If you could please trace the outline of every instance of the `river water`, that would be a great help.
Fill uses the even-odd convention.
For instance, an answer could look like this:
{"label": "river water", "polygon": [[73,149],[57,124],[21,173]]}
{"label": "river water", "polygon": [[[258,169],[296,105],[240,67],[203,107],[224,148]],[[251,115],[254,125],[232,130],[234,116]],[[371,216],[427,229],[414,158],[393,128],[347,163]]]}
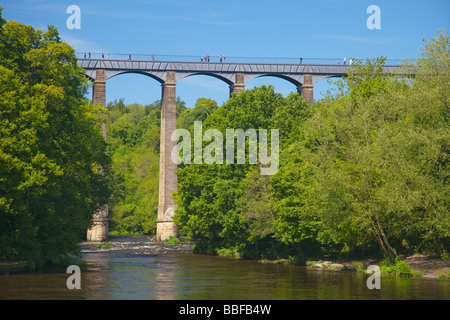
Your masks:
{"label": "river water", "polygon": [[316,270],[299,266],[276,264],[264,264],[253,261],[239,260],[223,257],[192,254],[188,245],[172,247],[153,242],[144,237],[111,237],[111,249],[100,249],[94,244],[83,244],[81,258],[73,262],[81,268],[81,289],[68,289],[66,283],[69,276],[66,272],[66,266],[57,267],[36,273],[0,275],[0,299],[144,299],[249,300],[360,299],[369,300],[392,299],[434,299],[450,299],[450,281],[425,278],[381,277],[381,289],[367,289],[366,282],[368,275],[361,272],[347,271]]}

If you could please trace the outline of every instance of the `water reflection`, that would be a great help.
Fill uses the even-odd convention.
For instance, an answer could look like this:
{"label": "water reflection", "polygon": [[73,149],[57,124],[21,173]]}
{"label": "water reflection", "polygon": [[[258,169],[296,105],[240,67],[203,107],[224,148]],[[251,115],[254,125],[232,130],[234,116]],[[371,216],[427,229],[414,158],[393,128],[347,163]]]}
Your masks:
{"label": "water reflection", "polygon": [[434,279],[382,277],[380,290],[370,290],[365,286],[368,275],[358,272],[343,272],[316,270],[296,266],[267,264],[219,257],[168,252],[170,249],[159,246],[157,249],[146,241],[130,250],[123,244],[113,246],[112,250],[85,250],[77,264],[81,267],[81,290],[69,290],[66,286],[66,281],[69,275],[65,273],[65,268],[53,269],[37,274],[24,274],[0,275],[0,299],[162,299],[166,300],[179,299],[221,299],[225,300],[248,299],[260,300],[265,299],[273,300],[328,299],[450,299],[450,282]]}

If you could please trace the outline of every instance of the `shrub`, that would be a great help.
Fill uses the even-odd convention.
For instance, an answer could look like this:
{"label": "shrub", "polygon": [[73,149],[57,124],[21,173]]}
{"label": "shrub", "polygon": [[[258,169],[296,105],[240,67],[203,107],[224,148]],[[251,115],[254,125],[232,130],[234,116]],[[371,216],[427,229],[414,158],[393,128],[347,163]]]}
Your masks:
{"label": "shrub", "polygon": [[303,254],[297,254],[297,255],[289,257],[289,261],[292,265],[293,264],[301,266],[306,266],[307,262],[306,263],[306,259]]}
{"label": "shrub", "polygon": [[358,261],[353,261],[352,263],[352,267],[357,271],[365,271],[366,269],[365,265],[362,262]]}
{"label": "shrub", "polygon": [[180,239],[176,238],[177,237],[170,236],[168,240],[165,241],[165,243],[171,246],[178,244],[182,243],[181,242]]}
{"label": "shrub", "polygon": [[420,273],[413,270],[411,268],[406,262],[397,257],[394,261],[388,259],[381,261],[380,266],[381,271],[390,275],[405,276],[410,276],[419,275]]}

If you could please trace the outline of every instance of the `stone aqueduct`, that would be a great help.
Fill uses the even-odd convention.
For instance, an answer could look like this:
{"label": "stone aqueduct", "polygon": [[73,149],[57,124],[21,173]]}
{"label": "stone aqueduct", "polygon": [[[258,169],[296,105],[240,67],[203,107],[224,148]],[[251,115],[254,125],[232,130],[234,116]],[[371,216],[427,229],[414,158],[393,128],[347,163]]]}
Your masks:
{"label": "stone aqueduct", "polygon": [[[346,76],[349,66],[345,65],[280,64],[244,63],[184,62],[137,60],[85,59],[79,59],[77,64],[85,70],[87,77],[93,81],[93,95],[92,99],[94,104],[101,104],[106,108],[106,82],[109,78],[126,73],[136,73],[146,75],[159,81],[162,86],[162,98],[160,146],[159,201],[157,220],[157,239],[165,240],[172,236],[177,237],[178,229],[172,219],[175,208],[175,203],[171,196],[173,191],[177,190],[176,164],[171,161],[171,151],[176,145],[176,141],[171,141],[171,134],[176,128],[176,82],[186,77],[194,75],[208,75],[220,79],[230,86],[230,96],[244,91],[246,82],[255,78],[263,76],[274,76],[287,80],[296,86],[298,92],[308,104],[313,104],[313,88],[315,83],[325,78]],[[93,225],[88,231],[87,239],[93,241],[105,241],[108,236],[108,210],[106,206],[105,208],[94,214]],[[395,66],[385,66],[383,71],[389,73],[394,70]],[[103,126],[103,133],[106,139],[106,128]]]}

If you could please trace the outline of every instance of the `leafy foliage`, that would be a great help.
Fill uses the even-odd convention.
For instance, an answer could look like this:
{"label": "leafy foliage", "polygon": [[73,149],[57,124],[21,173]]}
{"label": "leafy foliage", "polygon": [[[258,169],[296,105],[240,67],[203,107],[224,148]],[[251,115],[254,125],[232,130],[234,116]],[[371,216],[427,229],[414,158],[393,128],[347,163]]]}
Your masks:
{"label": "leafy foliage", "polygon": [[184,234],[196,241],[198,252],[218,253],[231,252],[235,255],[273,259],[299,255],[338,254],[380,253],[389,257],[395,257],[402,253],[426,251],[448,252],[450,239],[449,190],[449,112],[450,78],[449,37],[442,31],[436,38],[426,41],[422,56],[413,63],[406,63],[396,75],[381,73],[385,58],[357,62],[346,78],[336,81],[335,89],[313,107],[306,109],[296,93],[283,97],[268,86],[246,90],[216,110],[204,121],[203,130],[210,128],[220,129],[224,136],[226,128],[279,128],[281,140],[280,171],[271,177],[259,176],[256,165],[203,165],[193,164],[179,168],[179,188],[176,197],[178,208],[175,218]]}
{"label": "leafy foliage", "polygon": [[[283,97],[270,86],[251,89],[231,98],[220,108],[211,99],[201,98],[192,109],[186,109],[184,102],[177,100],[177,127],[190,130],[192,138],[194,120],[203,121],[202,130],[218,129],[225,138],[227,129],[280,129],[280,169],[273,176],[261,176],[259,164],[228,164],[181,164],[178,169],[178,190],[175,195],[178,207],[174,218],[183,235],[196,242],[195,252],[232,255],[236,257],[294,261],[303,265],[307,258],[324,254],[382,254],[392,259],[404,253],[433,251],[447,257],[450,245],[449,170],[450,56],[448,35],[442,31],[437,37],[426,41],[421,55],[414,63],[406,62],[397,74],[382,74],[385,58],[357,62],[347,77],[334,82],[334,90],[313,106],[308,106],[296,92]],[[93,213],[105,203],[109,204],[112,230],[121,233],[155,234],[158,197],[161,102],[157,101],[147,106],[127,105],[121,100],[109,104],[106,118],[101,106],[93,106],[84,96],[89,85],[77,63],[72,49],[60,40],[57,30],[50,26],[45,33],[14,21],[7,22],[0,18],[0,259],[25,259],[39,262],[58,261],[83,239]],[[399,262],[388,269],[395,273],[408,274],[407,266]],[[103,138],[100,124],[107,121],[107,144]],[[171,239],[170,244],[177,244],[179,239]],[[203,150],[209,145],[204,141]]]}
{"label": "leafy foliage", "polygon": [[[125,105],[123,99],[107,105],[108,112],[106,124],[107,128],[108,153],[112,160],[110,176],[112,182],[113,196],[110,202],[110,213],[111,231],[122,234],[156,234],[156,223],[158,204],[159,162],[161,102],[156,100],[153,104],[143,106],[136,104]],[[177,112],[180,119],[186,109],[183,101],[177,99]]]}
{"label": "leafy foliage", "polygon": [[7,22],[0,18],[0,259],[23,259],[35,261],[39,264],[49,261],[58,262],[69,252],[76,249],[78,242],[85,237],[93,213],[109,200],[109,189],[106,179],[102,172],[107,174],[109,161],[105,153],[106,145],[101,132],[101,126],[104,116],[101,106],[93,106],[84,96],[89,85],[82,69],[77,66],[77,61],[72,48],[60,40],[56,28],[50,26],[46,33],[15,21]]}
{"label": "leafy foliage", "polygon": [[[245,164],[195,164],[181,167],[178,171],[178,191],[176,196],[178,207],[175,220],[180,226],[183,233],[190,238],[197,240],[196,250],[200,252],[217,253],[231,250],[235,255],[256,256],[269,247],[278,245],[273,239],[274,230],[272,226],[274,215],[270,177],[260,177],[258,165],[250,165],[247,160]],[[203,123],[203,130],[214,129],[220,130],[223,136],[226,137],[226,129],[269,129],[279,127],[290,128],[292,135],[298,134],[294,128],[294,121],[304,119],[309,112],[298,94],[291,94],[286,97],[274,92],[273,86],[250,89],[228,100],[226,104],[214,111]],[[286,131],[280,132],[281,146],[285,145],[294,138]],[[273,253],[277,250],[272,248]]]}
{"label": "leafy foliage", "polygon": [[[444,244],[448,244],[450,225],[449,209],[448,166],[449,129],[448,124],[449,67],[448,38],[441,35],[424,48],[426,57],[439,56],[440,59],[420,58],[414,66],[405,66],[405,70],[415,70],[417,76],[413,79],[401,75],[390,77],[379,74],[383,59],[356,66],[345,81],[348,88],[348,95],[331,97],[317,106],[317,111],[304,128],[305,139],[299,143],[299,147],[307,152],[301,152],[311,164],[317,186],[317,200],[322,202],[318,209],[325,228],[336,233],[338,242],[349,242],[354,246],[368,243],[371,239],[376,241],[385,255],[395,256],[405,243],[410,247],[421,248],[439,245],[440,249],[446,250]],[[437,83],[430,74],[436,73],[436,64],[440,65],[438,76],[441,81]]]}

